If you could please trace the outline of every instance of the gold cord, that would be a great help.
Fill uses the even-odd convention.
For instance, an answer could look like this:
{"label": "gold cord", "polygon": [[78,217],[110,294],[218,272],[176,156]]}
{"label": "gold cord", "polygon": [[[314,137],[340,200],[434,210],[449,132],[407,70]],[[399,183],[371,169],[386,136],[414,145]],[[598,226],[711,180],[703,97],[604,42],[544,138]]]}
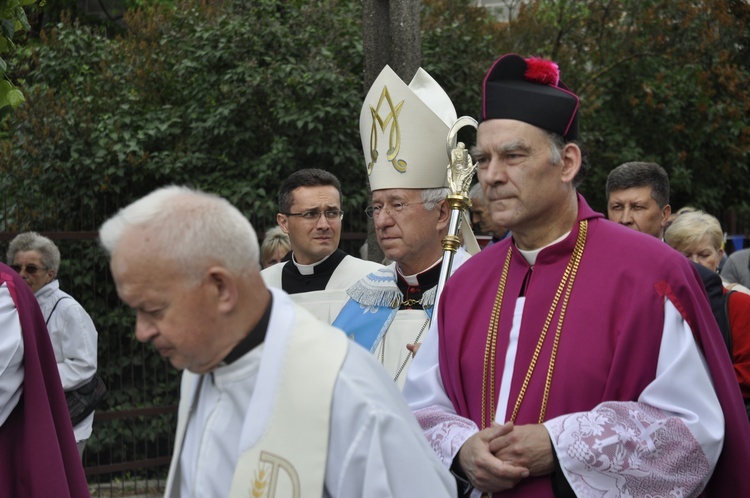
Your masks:
{"label": "gold cord", "polygon": [[[560,299],[564,292],[563,302],[557,323],[555,335],[545,383],[545,387],[539,419],[539,423],[544,422],[551,386],[552,378],[560,336],[567,306],[584,248],[587,234],[587,220],[582,220],[579,224],[579,232],[573,253],[564,273],[557,290],[543,327],[520,391],[516,400],[510,420],[514,423],[527,389]],[[488,330],[487,345],[485,353],[485,359],[482,400],[483,428],[489,427],[494,417],[494,409],[495,346],[497,339],[499,317],[510,262],[511,248],[509,250],[501,279],[493,306],[490,325]],[[490,396],[490,411],[488,416],[485,410],[487,394]],[[490,391],[486,390],[486,379],[488,375],[490,379]]]}
{"label": "gold cord", "polygon": [[419,299],[415,299],[411,298],[404,301],[400,304],[400,308],[403,308],[408,309],[415,305],[420,304],[421,304],[421,300]]}
{"label": "gold cord", "polygon": [[[413,353],[409,352],[409,353],[405,359],[402,363],[394,377],[394,382],[396,382],[409,360],[409,359],[413,357]],[[429,315],[423,325],[412,344],[417,344],[422,335],[430,320]],[[383,352],[385,348],[385,345],[383,345]]]}
{"label": "gold cord", "polygon": [[[390,330],[390,326],[389,328],[384,334],[381,340],[381,352],[380,357],[381,365],[384,365],[385,361],[385,343],[388,332]],[[414,355],[410,352],[397,371],[394,378],[394,383],[398,379],[405,367],[409,360],[412,356]],[[430,319],[429,314],[414,340],[413,344],[417,343],[429,323]]]}
{"label": "gold cord", "polygon": [[[510,264],[512,255],[512,248],[509,248],[506,257],[502,272],[500,281],[493,305],[490,322],[485,351],[485,357],[483,375],[482,398],[482,407],[483,429],[489,427],[494,417],[494,381],[495,377],[494,373],[494,369],[496,353],[497,333],[490,333],[498,330],[499,316]],[[487,387],[488,377],[488,364],[492,370],[489,376],[490,408],[488,413],[486,409],[486,400],[488,391]]]}

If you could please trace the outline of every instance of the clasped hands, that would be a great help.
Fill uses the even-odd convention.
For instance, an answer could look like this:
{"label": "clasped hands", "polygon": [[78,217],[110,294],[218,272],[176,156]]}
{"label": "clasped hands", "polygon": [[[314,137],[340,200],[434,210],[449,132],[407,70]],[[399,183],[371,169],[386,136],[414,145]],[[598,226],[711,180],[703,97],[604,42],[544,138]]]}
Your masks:
{"label": "clasped hands", "polygon": [[554,469],[553,451],[548,432],[542,424],[514,425],[511,421],[501,425],[494,423],[490,427],[471,436],[462,446],[458,454],[459,462],[464,473],[475,488],[484,492],[500,492],[514,487],[525,477],[550,474]]}

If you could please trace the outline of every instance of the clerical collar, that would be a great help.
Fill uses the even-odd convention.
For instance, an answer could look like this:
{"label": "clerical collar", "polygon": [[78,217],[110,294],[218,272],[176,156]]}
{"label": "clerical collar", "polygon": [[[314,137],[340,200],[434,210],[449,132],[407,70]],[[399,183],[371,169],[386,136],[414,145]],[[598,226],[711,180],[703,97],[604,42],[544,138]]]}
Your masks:
{"label": "clerical collar", "polygon": [[321,264],[327,260],[331,255],[331,254],[316,262],[312,264],[308,265],[304,265],[297,262],[293,253],[291,259],[292,263],[296,266],[298,270],[301,275],[313,275],[315,272],[315,267]]}
{"label": "clerical collar", "polygon": [[570,230],[559,238],[544,246],[540,248],[532,250],[522,250],[516,246],[516,247],[524,258],[526,259],[529,265],[533,267],[538,256],[540,252],[546,248],[558,243],[565,239],[572,232]]}
{"label": "clerical collar", "polygon": [[413,275],[404,275],[401,270],[397,264],[397,270],[399,277],[405,281],[408,285],[412,286],[416,286],[420,285],[425,286],[426,280],[430,280],[430,272],[436,268],[438,268],[438,279],[439,277],[439,268],[443,258],[440,258],[428,268],[421,272]]}
{"label": "clerical collar", "polygon": [[[325,290],[329,281],[340,264],[347,256],[345,252],[340,249],[338,249],[327,257],[313,265],[299,265],[292,261],[285,264],[282,270],[281,283],[282,289],[289,294],[295,294],[307,292]],[[307,274],[303,274],[300,270],[304,268],[308,268],[313,271]]]}
{"label": "clerical collar", "polygon": [[397,285],[402,295],[402,301],[399,309],[424,309],[422,299],[429,290],[437,286],[439,280],[441,269],[441,259],[429,268],[422,272],[415,275],[404,276],[397,268]]}
{"label": "clerical collar", "polygon": [[267,333],[273,301],[273,294],[271,294],[271,299],[259,321],[246,337],[242,339],[224,359],[222,364],[228,365],[240,358],[263,342]]}

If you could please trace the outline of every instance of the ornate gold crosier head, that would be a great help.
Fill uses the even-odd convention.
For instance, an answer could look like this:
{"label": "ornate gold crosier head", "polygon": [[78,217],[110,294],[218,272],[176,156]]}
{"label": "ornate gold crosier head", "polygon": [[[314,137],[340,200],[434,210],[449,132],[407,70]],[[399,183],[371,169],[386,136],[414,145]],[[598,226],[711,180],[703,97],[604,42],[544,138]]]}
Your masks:
{"label": "ornate gold crosier head", "polygon": [[476,169],[476,165],[472,160],[468,151],[463,142],[458,142],[457,137],[458,131],[465,126],[470,126],[476,129],[477,125],[476,120],[468,116],[463,116],[455,122],[451,128],[447,138],[447,152],[450,159],[448,166],[448,184],[452,195],[461,196],[468,199],[468,193],[474,173]]}

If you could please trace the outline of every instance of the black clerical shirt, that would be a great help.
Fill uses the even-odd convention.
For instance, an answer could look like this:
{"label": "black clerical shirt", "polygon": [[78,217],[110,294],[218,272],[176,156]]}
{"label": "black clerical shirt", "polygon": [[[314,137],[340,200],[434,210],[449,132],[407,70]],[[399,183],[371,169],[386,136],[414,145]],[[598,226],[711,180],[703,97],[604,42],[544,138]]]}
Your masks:
{"label": "black clerical shirt", "polygon": [[322,263],[314,267],[314,273],[311,275],[302,275],[299,271],[297,267],[291,259],[285,263],[282,271],[281,284],[282,289],[289,294],[294,294],[307,292],[324,290],[337,267],[346,256],[346,253],[342,249],[338,249]]}
{"label": "black clerical shirt", "polygon": [[273,302],[273,294],[271,294],[271,299],[259,321],[246,337],[240,341],[226,357],[223,361],[224,364],[230,364],[240,358],[263,342],[267,333]]}
{"label": "black clerical shirt", "polygon": [[403,296],[403,302],[400,309],[424,309],[419,302],[426,291],[437,286],[442,266],[438,264],[426,271],[417,275],[418,285],[413,286],[408,284],[398,271],[397,285]]}

